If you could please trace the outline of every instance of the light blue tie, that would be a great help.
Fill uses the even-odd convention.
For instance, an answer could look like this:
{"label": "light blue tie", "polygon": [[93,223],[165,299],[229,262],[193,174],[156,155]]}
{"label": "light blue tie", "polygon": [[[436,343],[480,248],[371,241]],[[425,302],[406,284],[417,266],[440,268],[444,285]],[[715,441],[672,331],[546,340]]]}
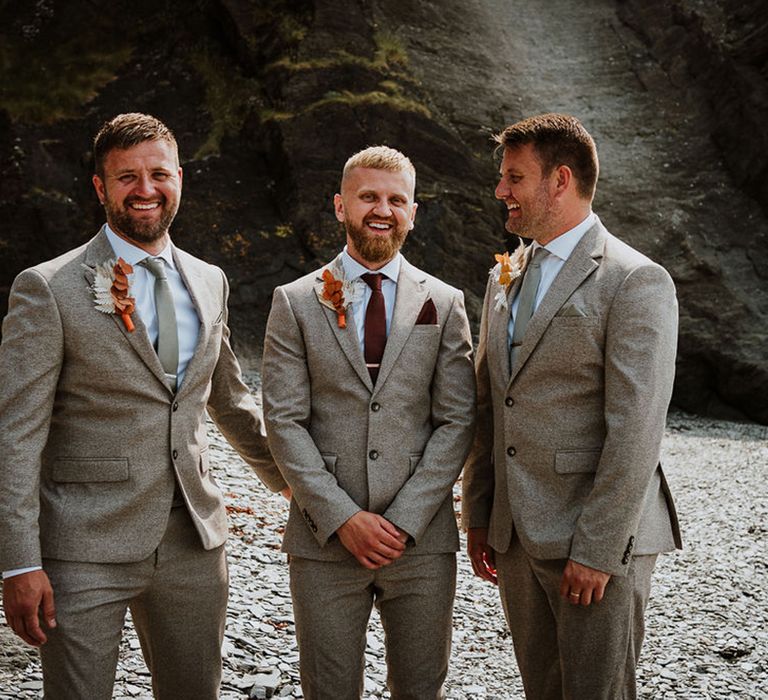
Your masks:
{"label": "light blue tie", "polygon": [[157,351],[158,357],[173,391],[177,389],[177,378],[179,353],[177,324],[173,299],[165,268],[165,263],[160,258],[147,257],[139,263],[151,272],[155,278],[154,291],[155,303],[158,319],[158,328]]}
{"label": "light blue tie", "polygon": [[518,292],[519,301],[514,320],[512,341],[509,350],[510,372],[515,368],[518,352],[523,340],[528,323],[535,310],[535,302],[541,278],[541,263],[548,251],[542,247],[538,247],[524,272],[524,276]]}

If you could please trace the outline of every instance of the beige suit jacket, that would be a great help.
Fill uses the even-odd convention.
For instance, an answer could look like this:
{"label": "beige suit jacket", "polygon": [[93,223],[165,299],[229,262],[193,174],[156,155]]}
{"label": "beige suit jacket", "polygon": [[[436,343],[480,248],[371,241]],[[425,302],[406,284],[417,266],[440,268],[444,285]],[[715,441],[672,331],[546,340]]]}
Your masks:
{"label": "beige suit jacket", "polygon": [[[403,261],[398,279],[395,307],[378,380],[372,385],[353,322],[340,329],[335,311],[321,304],[323,269],[275,290],[266,333],[262,374],[265,418],[270,448],[287,482],[292,486],[294,496],[282,548],[290,554],[318,560],[340,560],[350,555],[334,533],[348,518],[362,509],[380,514],[413,537],[407,553],[432,553],[457,551],[458,537],[451,492],[471,444],[475,409],[475,385],[471,354],[471,338],[461,293]],[[415,324],[426,300],[431,299],[437,310],[437,324]],[[328,266],[338,279],[343,275],[339,257]]]}
{"label": "beige suit jacket", "polygon": [[94,266],[115,256],[103,230],[90,242],[58,258],[22,272],[13,283],[0,352],[0,500],[0,569],[5,570],[41,564],[41,557],[94,562],[130,562],[149,557],[166,530],[176,478],[205,549],[222,545],[228,533],[223,498],[209,469],[205,421],[206,409],[230,442],[273,491],[285,486],[268,452],[259,409],[241,379],[239,366],[229,344],[227,324],[227,283],[222,271],[174,247],[172,254],[201,320],[197,346],[177,395],[167,385],[162,368],[138,314],[133,314],[135,332],[128,333],[119,317],[95,310],[91,287]]}
{"label": "beige suit jacket", "polygon": [[[510,376],[508,353],[509,310],[495,310],[494,297],[500,288],[490,280],[483,311],[476,365],[478,384],[478,426],[463,480],[463,523],[465,527],[489,527],[489,544],[498,551],[507,551],[514,527],[529,556],[542,559],[567,558],[615,575],[625,574],[632,554],[651,554],[681,546],[676,511],[658,458],[673,383],[677,333],[677,307],[674,284],[665,270],[606,231],[599,220],[582,238],[552,284],[529,323],[514,370]],[[520,283],[519,277],[508,292],[510,305]]]}

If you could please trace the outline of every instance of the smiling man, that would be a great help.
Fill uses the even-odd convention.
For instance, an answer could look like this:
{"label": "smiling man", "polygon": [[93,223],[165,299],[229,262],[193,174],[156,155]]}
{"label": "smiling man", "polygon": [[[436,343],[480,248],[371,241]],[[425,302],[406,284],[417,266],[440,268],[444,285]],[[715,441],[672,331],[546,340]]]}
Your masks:
{"label": "smiling man", "polygon": [[81,247],[21,273],[13,283],[0,348],[0,516],[0,567],[3,571],[3,605],[8,623],[25,642],[41,648],[45,698],[95,700],[111,698],[126,609],[130,607],[157,698],[213,700],[218,697],[228,582],[224,544],[228,531],[223,498],[210,473],[205,424],[206,409],[230,442],[272,490],[285,489],[285,483],[269,455],[260,412],[244,383],[227,337],[227,283],[222,271],[176,248],[168,232],[179,206],[182,182],[175,138],[164,124],[145,114],[121,114],[105,124],[94,140],[95,188],[108,222],[94,238]]}
{"label": "smiling man", "polygon": [[538,700],[584,699],[607,700],[636,698],[635,669],[643,639],[643,618],[657,554],[681,546],[674,505],[658,458],[673,381],[677,332],[677,306],[673,281],[663,268],[610,234],[590,209],[599,170],[595,142],[579,121],[569,115],[545,114],[513,124],[497,137],[504,152],[495,196],[507,206],[507,231],[534,240],[516,266],[510,263],[505,284],[499,270],[492,271],[485,298],[477,356],[478,420],[474,445],[464,472],[463,523],[468,529],[468,550],[476,576],[498,584],[527,698]]}
{"label": "smiling man", "polygon": [[450,491],[468,451],[472,433],[475,395],[470,333],[461,293],[409,264],[399,251],[413,224],[417,206],[414,201],[415,173],[411,162],[399,151],[383,146],[365,149],[348,159],[334,204],[336,216],[346,229],[346,248],[325,267],[275,291],[266,333],[262,379],[269,446],[294,495],[282,549],[290,555],[290,574],[304,696],[310,700],[352,700],[362,696],[367,623],[374,603],[379,610],[385,633],[389,688],[393,699],[441,699],[449,659],[458,536]]}

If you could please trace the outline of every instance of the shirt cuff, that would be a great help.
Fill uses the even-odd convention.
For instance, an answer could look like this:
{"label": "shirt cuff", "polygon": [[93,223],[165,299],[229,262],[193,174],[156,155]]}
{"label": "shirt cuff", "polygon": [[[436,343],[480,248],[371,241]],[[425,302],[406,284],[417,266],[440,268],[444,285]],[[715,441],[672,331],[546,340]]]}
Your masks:
{"label": "shirt cuff", "polygon": [[34,566],[32,567],[20,568],[2,572],[2,576],[3,580],[11,577],[38,570],[42,570],[42,566]]}

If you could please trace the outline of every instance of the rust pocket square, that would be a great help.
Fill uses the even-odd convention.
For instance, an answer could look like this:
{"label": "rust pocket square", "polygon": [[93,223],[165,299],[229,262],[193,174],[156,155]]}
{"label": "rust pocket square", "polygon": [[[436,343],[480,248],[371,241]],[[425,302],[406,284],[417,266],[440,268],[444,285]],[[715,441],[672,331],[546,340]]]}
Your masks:
{"label": "rust pocket square", "polygon": [[422,307],[414,325],[435,325],[438,323],[437,312],[434,302],[430,299],[427,299]]}

